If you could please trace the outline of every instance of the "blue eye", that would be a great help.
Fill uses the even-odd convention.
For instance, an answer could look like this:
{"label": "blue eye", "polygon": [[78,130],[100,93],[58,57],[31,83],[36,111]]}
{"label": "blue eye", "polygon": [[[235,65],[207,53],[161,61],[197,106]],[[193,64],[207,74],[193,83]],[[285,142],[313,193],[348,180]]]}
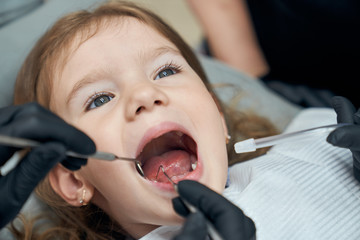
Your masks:
{"label": "blue eye", "polygon": [[157,76],[156,74],[155,80],[173,75],[180,72],[182,68],[172,63],[171,63],[161,67],[157,72]]}
{"label": "blue eye", "polygon": [[99,93],[94,95],[93,95],[88,101],[86,109],[89,110],[100,107],[105,104],[111,101],[114,97],[114,95],[106,93]]}
{"label": "blue eye", "polygon": [[155,79],[156,80],[162,78],[167,77],[176,73],[173,69],[167,68],[169,69],[165,69],[159,72]]}

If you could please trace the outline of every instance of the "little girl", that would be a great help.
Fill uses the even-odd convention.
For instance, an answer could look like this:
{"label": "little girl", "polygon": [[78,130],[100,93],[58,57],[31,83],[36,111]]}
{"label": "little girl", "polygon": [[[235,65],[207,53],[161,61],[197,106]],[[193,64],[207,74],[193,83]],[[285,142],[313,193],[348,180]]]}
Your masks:
{"label": "little girl", "polygon": [[[164,239],[175,235],[183,220],[173,210],[171,201],[176,195],[171,184],[158,169],[162,168],[176,182],[186,179],[196,180],[217,192],[222,193],[242,209],[255,222],[259,239],[315,238],[324,236],[328,239],[337,234],[323,235],[325,230],[353,231],[355,227],[345,215],[344,210],[359,211],[355,206],[357,190],[355,185],[345,189],[340,187],[342,181],[349,180],[342,164],[348,165],[352,157],[345,151],[331,147],[322,139],[316,139],[312,142],[290,146],[279,146],[260,158],[243,164],[237,164],[228,171],[228,161],[236,162],[232,147],[235,140],[251,137],[259,137],[275,133],[274,128],[265,120],[254,116],[247,119],[246,115],[232,112],[222,105],[213,94],[199,63],[191,50],[174,31],[153,13],[126,2],[111,1],[90,12],[84,11],[73,13],[61,19],[39,40],[26,60],[18,76],[15,91],[15,105],[36,101],[85,133],[95,142],[97,150],[138,159],[145,176],[140,174],[133,163],[122,161],[109,162],[92,159],[78,171],[71,171],[60,164],[54,167],[37,190],[38,194],[56,213],[59,220],[56,227],[46,232],[64,239],[118,239],[129,237],[147,239]],[[333,122],[333,113],[327,110],[311,111],[301,113],[291,126],[291,130],[312,126],[314,117],[318,119],[316,124]],[[359,222],[359,213],[350,220]],[[233,136],[227,150],[228,135]],[[339,196],[346,201],[346,205],[338,201]]]}

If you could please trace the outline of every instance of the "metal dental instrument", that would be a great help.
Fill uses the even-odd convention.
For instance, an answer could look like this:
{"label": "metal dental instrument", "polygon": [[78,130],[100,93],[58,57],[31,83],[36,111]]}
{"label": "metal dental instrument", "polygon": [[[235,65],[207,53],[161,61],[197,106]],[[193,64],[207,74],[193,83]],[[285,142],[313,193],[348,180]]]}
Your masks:
{"label": "metal dental instrument", "polygon": [[[87,155],[80,154],[72,151],[68,151],[67,150],[66,155],[70,157],[83,158],[85,159],[90,158],[109,161],[118,160],[131,161],[135,163],[136,167],[139,172],[143,177],[145,176],[140,164],[140,162],[135,158],[120,157],[115,155],[115,154],[104,152],[98,151],[93,154]],[[36,141],[28,139],[22,138],[12,137],[4,135],[0,135],[0,144],[3,145],[15,147],[20,148],[32,147],[36,147],[40,145],[40,143]],[[8,169],[7,172],[9,171]]]}
{"label": "metal dental instrument", "polygon": [[272,146],[278,144],[285,143],[289,143],[307,140],[317,135],[328,135],[332,131],[339,127],[350,125],[349,123],[341,123],[339,124],[335,124],[317,127],[303,130],[294,132],[276,135],[262,138],[254,139],[252,138],[235,143],[234,148],[235,146],[235,152],[239,154],[239,153],[252,152],[257,149]]}
{"label": "metal dental instrument", "polygon": [[[215,240],[223,240],[223,239],[217,231],[211,222],[209,222],[206,218],[206,223],[210,239]],[[172,185],[175,191],[178,193],[178,188],[177,184],[173,181],[172,180],[165,171],[162,165],[159,166],[158,172],[159,174],[159,170],[161,169],[163,173],[168,180]],[[181,198],[181,199],[184,204],[188,209],[191,213],[198,211],[195,206],[194,206],[184,199]],[[156,175],[158,176],[158,174]]]}

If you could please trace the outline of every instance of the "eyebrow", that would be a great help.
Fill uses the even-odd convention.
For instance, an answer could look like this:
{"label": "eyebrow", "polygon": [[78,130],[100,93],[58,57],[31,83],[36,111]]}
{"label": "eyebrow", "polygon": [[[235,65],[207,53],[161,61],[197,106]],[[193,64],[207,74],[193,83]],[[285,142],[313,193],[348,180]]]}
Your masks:
{"label": "eyebrow", "polygon": [[[101,69],[97,69],[94,71],[92,71],[87,74],[78,81],[73,88],[67,98],[66,104],[68,105],[71,101],[76,95],[79,90],[87,85],[89,85],[109,75],[109,70]],[[160,47],[155,49],[155,50],[150,53],[146,53],[140,52],[139,57],[141,59],[144,61],[155,58],[167,53],[171,53],[177,55],[181,55],[181,53],[178,49],[168,46],[163,46],[165,47]]]}
{"label": "eyebrow", "polygon": [[83,77],[82,76],[81,80],[76,83],[70,93],[67,98],[66,104],[68,105],[71,101],[76,95],[79,90],[87,85],[89,85],[96,82],[100,79],[102,79],[109,75],[109,71],[104,69],[97,69],[94,71],[92,71],[87,74]]}
{"label": "eyebrow", "polygon": [[144,53],[140,52],[139,57],[141,59],[146,60],[155,58],[167,53],[171,53],[177,55],[181,55],[180,51],[178,49],[168,46],[162,46],[164,47],[159,47],[155,49],[150,53]]}

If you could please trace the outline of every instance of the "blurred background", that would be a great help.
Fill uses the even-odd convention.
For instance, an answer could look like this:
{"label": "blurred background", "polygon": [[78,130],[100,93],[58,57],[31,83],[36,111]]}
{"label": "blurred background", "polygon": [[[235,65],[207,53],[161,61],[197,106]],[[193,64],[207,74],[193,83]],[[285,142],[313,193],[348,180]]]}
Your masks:
{"label": "blurred background", "polygon": [[160,16],[179,32],[182,37],[187,41],[187,43],[196,48],[198,47],[202,39],[202,35],[201,28],[193,14],[189,8],[185,0],[128,0],[142,5],[150,9],[156,13]]}
{"label": "blurred background", "polygon": [[[194,16],[186,3],[186,0],[126,0],[128,1],[137,3],[142,5],[157,13],[166,21],[179,32],[191,46],[197,46],[201,40],[201,29]],[[52,0],[0,0],[0,28],[17,19],[21,18],[37,8],[44,2],[50,1]],[[73,0],[75,5],[77,0]],[[89,1],[90,4],[95,1]]]}
{"label": "blurred background", "polygon": [[[263,82],[270,89],[292,102],[303,107],[331,107],[331,98],[335,95],[340,95],[349,98],[356,106],[360,106],[360,95],[356,87],[360,80],[358,67],[360,56],[360,2],[356,0],[331,1],[315,0],[284,1],[274,0],[259,1],[245,0],[224,1],[220,0],[125,0],[134,2],[151,10],[161,17],[179,33],[191,47],[200,52],[219,60],[235,69]],[[15,38],[20,49],[29,49],[31,41],[35,42],[34,32],[40,33],[46,29],[54,19],[70,11],[87,6],[96,5],[103,0],[0,0],[0,29],[3,33],[0,43],[5,45],[3,51],[7,51],[6,44],[14,44],[9,38],[11,32],[14,36],[22,34],[27,36],[25,43],[23,37]],[[13,55],[10,51],[6,59]]]}

